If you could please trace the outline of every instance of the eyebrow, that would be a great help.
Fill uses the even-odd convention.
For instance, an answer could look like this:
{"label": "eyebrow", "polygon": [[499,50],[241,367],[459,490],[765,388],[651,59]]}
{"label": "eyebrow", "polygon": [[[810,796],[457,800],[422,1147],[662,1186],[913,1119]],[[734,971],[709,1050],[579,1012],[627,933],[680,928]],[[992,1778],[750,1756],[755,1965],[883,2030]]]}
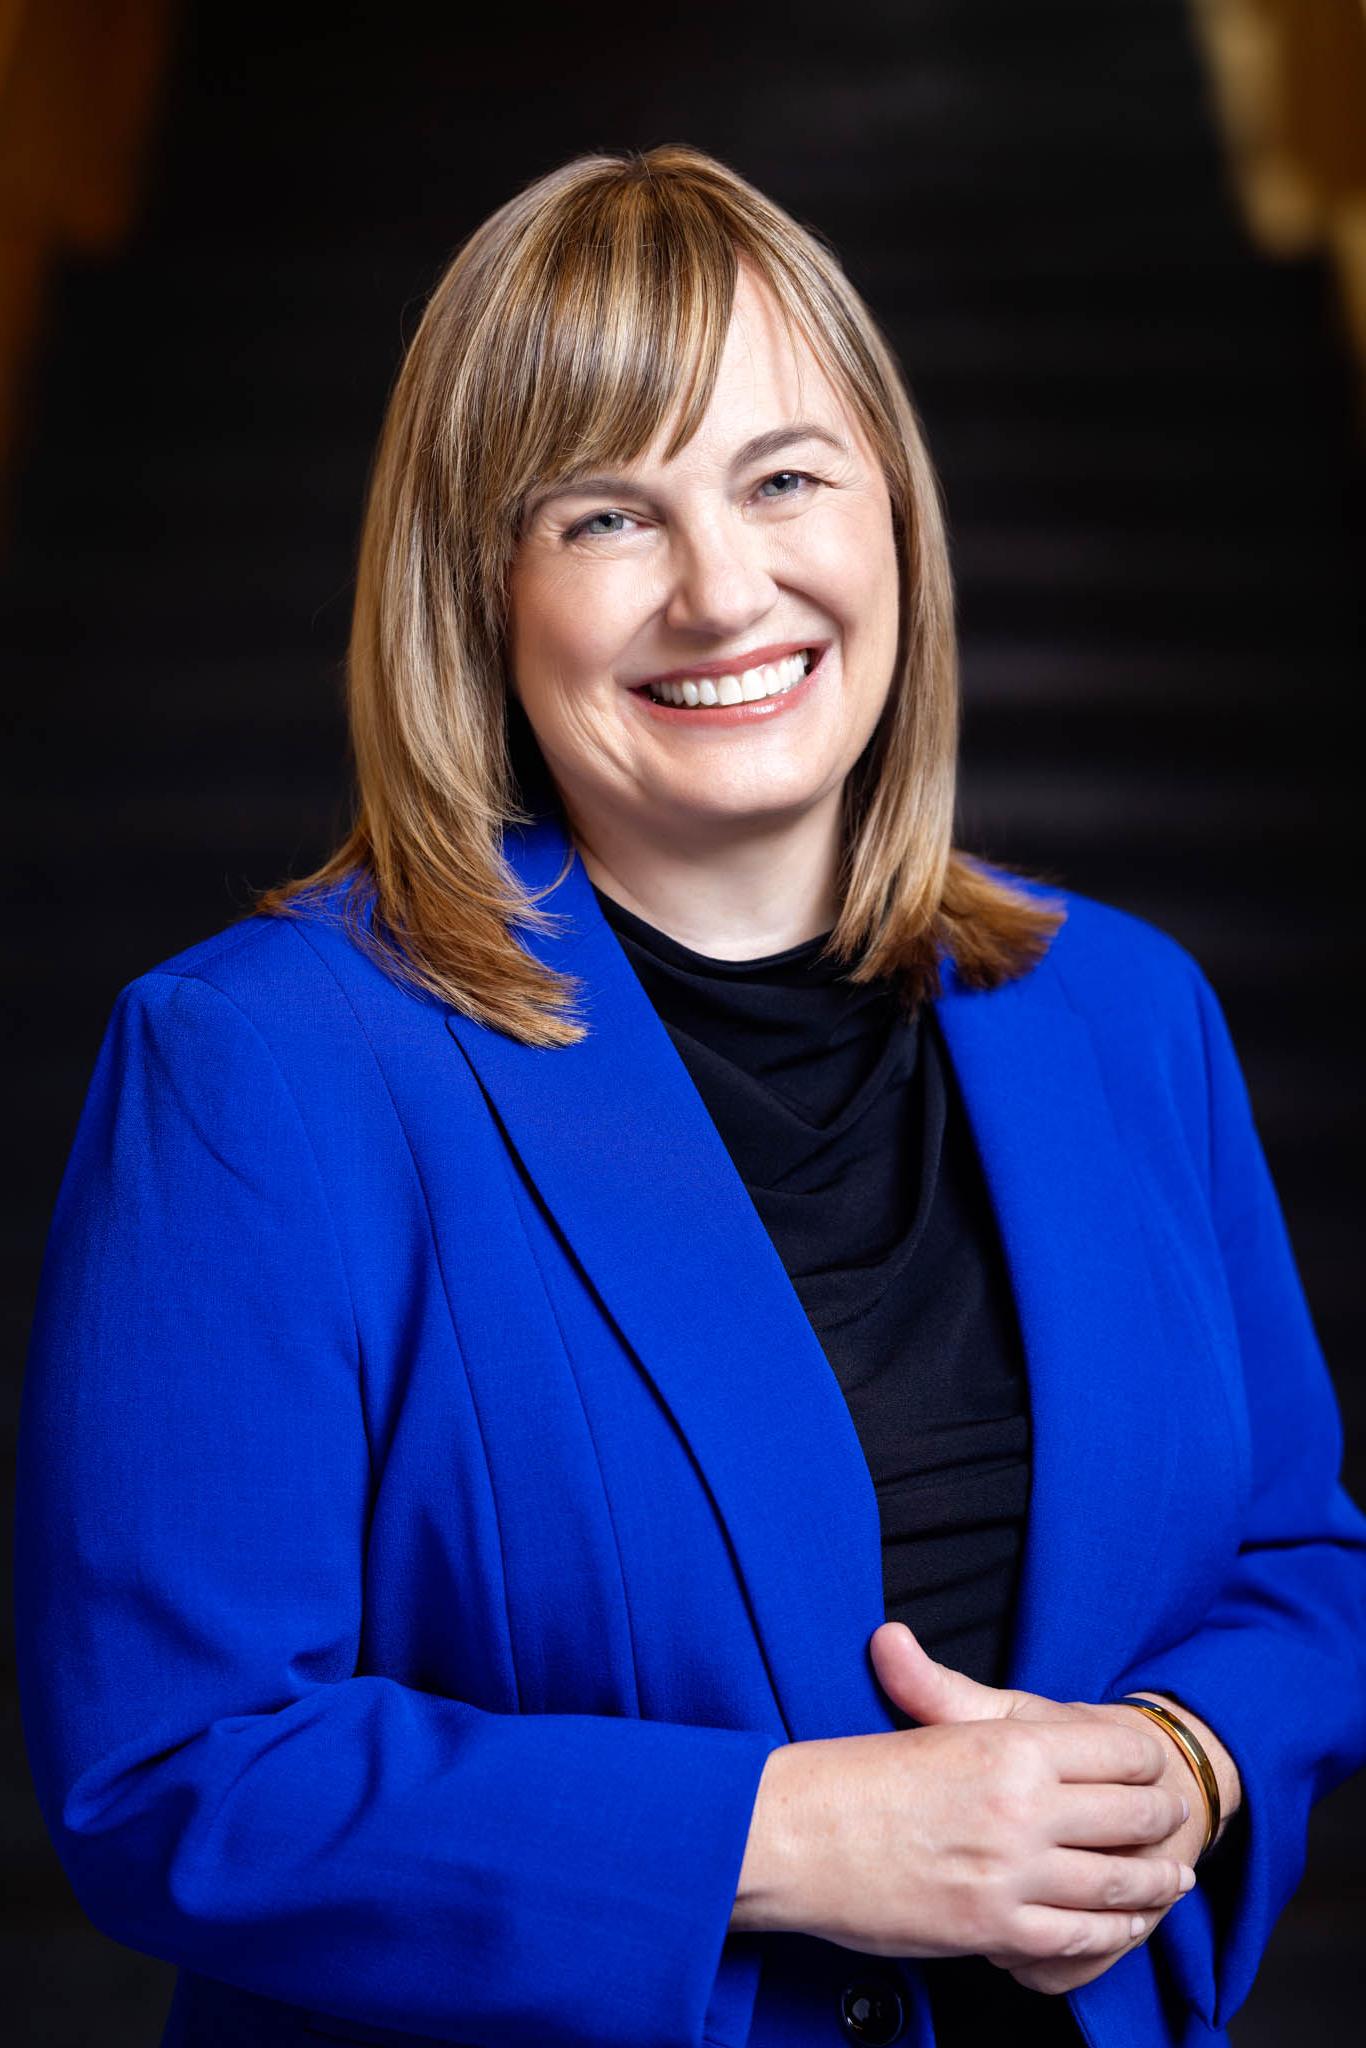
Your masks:
{"label": "eyebrow", "polygon": [[[755,436],[737,451],[730,466],[733,473],[774,455],[795,444],[813,440],[821,442],[844,456],[850,453],[847,443],[825,428],[813,422],[799,421]],[[567,495],[594,495],[638,492],[643,488],[639,481],[612,475],[575,475],[571,473],[532,496],[526,508],[528,518],[555,498]]]}

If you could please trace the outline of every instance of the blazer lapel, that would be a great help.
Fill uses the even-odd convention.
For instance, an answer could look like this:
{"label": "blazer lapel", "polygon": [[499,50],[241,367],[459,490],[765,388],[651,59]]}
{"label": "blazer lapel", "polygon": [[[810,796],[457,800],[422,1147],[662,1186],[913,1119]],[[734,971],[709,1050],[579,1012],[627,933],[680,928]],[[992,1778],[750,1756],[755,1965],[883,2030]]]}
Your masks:
{"label": "blazer lapel", "polygon": [[1131,1656],[1152,1606],[1152,1578],[1176,1449],[1173,1418],[1181,1409],[1180,1367],[1159,1312],[1142,1200],[1108,1099],[1091,1038],[1046,963],[1023,979],[986,993],[967,990],[948,960],[937,1011],[979,1151],[1012,1280],[1026,1356],[1032,1419],[1032,1487],[1006,1684],[1057,1698],[1099,1698]]}
{"label": "blazer lapel", "polygon": [[[548,965],[582,978],[587,1038],[571,1048],[535,1049],[448,1011],[447,1021],[521,1161],[606,1309],[687,1440],[733,1545],[785,1726],[793,1740],[898,1727],[867,1657],[868,1636],[884,1618],[879,1515],[870,1473],[840,1387],[738,1173],[685,1067],[600,909],[579,856],[554,888],[572,845],[557,813],[506,837],[508,859],[562,927],[552,935],[522,931],[522,942]],[[1106,1626],[1119,1630],[1144,1562],[1143,1501],[1160,1476],[1166,1439],[1125,1360],[1158,1344],[1142,1271],[1135,1204],[1084,1030],[1063,1004],[1037,1001],[1028,981],[984,996],[962,988],[949,963],[938,1011],[986,1171],[1023,1322],[1034,1418],[1034,1483],[1009,1683],[1082,1698]]]}
{"label": "blazer lapel", "polygon": [[[841,1390],[750,1197],[683,1063],[600,909],[577,853],[568,876],[542,903],[565,920],[555,937],[522,932],[523,943],[549,965],[582,977],[588,1036],[572,1048],[535,1049],[448,1012],[448,1027],[461,1045],[516,1152],[608,1312],[686,1439],[732,1542],[785,1725],[792,1739],[891,1727],[866,1651],[866,1638],[883,1618],[879,1521],[872,1480]],[[509,834],[507,852],[524,881],[538,891],[555,881],[570,845],[558,818],[543,817],[526,833]]]}

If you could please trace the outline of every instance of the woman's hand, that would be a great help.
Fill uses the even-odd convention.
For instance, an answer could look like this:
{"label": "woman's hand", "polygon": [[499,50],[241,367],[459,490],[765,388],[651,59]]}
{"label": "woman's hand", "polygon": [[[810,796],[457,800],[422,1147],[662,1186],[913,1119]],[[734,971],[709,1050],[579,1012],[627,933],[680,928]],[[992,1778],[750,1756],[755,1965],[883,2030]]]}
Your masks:
{"label": "woman's hand", "polygon": [[[1193,1866],[1203,1847],[1206,1825],[1205,1805],[1186,1759],[1173,1740],[1163,1734],[1170,1754],[1163,1782],[1189,1794],[1193,1813],[1168,1840],[1130,1852],[1136,1855],[1174,1854]],[[1234,1760],[1214,1733],[1189,1707],[1165,1694],[1144,1692],[1138,1695],[1170,1706],[1189,1725],[1208,1754],[1220,1788],[1221,1822],[1215,1841],[1220,1840],[1241,1803],[1241,1781]],[[1066,1992],[1102,1973],[1115,1958],[1095,1966],[1051,1963],[1010,1970],[1022,1984],[1041,1991]],[[1164,1733],[1134,1707],[1115,1702],[1059,1704],[1031,1695],[1016,1695],[1058,1713],[1127,1717]],[[1147,1932],[1131,1945],[1139,1945],[1152,1932],[1170,1907],[1153,1912]],[[1003,1959],[989,1958],[1009,1968]]]}
{"label": "woman's hand", "polygon": [[761,1776],[731,1923],[736,1930],[805,1932],[862,1952],[905,1957],[983,1954],[1020,1969],[1066,1959],[1110,1959],[1134,1938],[1133,1915],[1166,1906],[1179,1896],[1182,1873],[1175,1858],[1127,1854],[1133,1845],[1170,1838],[1183,1821],[1180,1796],[1163,1784],[1168,1744],[1139,1713],[1120,1717],[1029,1719],[1004,1714],[872,1735],[797,1742],[773,1750]]}
{"label": "woman's hand", "polygon": [[[874,1669],[892,1703],[923,1725],[946,1725],[994,1718],[1020,1722],[1105,1721],[1146,1727],[1159,1737],[1166,1755],[1158,1783],[1188,1812],[1166,1833],[1114,1851],[1140,1860],[1173,1859],[1192,1869],[1205,1839],[1205,1808],[1188,1763],[1175,1742],[1138,1708],[1118,1703],[1059,1702],[1029,1692],[985,1686],[930,1658],[904,1624],[883,1624],[870,1639]],[[1029,1988],[1056,1994],[1070,1990],[1104,1973],[1123,1953],[1145,1940],[1179,1896],[1179,1892],[1145,1911],[1143,1931],[1132,1935],[1108,1953],[1072,1958],[1053,1957],[1023,1962],[1003,1949],[980,1951]],[[1234,1761],[1210,1728],[1182,1704],[1170,1702],[1205,1746],[1219,1782],[1222,1812],[1221,1835],[1241,1802],[1241,1785]],[[1141,1694],[1161,1702],[1163,1694]]]}

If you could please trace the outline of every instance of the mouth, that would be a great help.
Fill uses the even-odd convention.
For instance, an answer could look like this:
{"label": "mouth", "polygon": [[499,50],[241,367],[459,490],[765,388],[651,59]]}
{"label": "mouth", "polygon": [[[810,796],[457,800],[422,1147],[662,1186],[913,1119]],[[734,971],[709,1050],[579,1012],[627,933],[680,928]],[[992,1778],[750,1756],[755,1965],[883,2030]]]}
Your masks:
{"label": "mouth", "polygon": [[823,645],[810,645],[776,653],[762,649],[770,658],[724,669],[718,664],[701,664],[695,673],[684,673],[635,685],[631,693],[648,705],[705,719],[707,713],[726,712],[734,713],[788,700],[816,670],[826,649]]}

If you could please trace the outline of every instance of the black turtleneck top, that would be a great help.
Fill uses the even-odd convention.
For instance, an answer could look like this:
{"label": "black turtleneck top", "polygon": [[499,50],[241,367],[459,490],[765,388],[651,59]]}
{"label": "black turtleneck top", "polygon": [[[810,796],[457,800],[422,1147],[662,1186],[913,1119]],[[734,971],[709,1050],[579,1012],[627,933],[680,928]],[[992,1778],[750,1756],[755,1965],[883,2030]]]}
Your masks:
{"label": "black turtleneck top", "polygon": [[[906,1015],[888,983],[854,985],[835,961],[818,958],[828,932],[763,958],[728,962],[693,952],[595,888],[595,896],[720,1133],[841,1386],[874,1482],[881,1524],[885,1618],[905,1621],[931,1655],[987,1684],[1003,1685],[1031,1478],[1027,1375],[1010,1282],[980,1162],[932,1005]],[[1014,2043],[1075,2044],[1082,2038],[1064,2001],[1029,1991],[979,1957],[924,1962],[940,2048],[965,2048],[1009,2025]]]}

